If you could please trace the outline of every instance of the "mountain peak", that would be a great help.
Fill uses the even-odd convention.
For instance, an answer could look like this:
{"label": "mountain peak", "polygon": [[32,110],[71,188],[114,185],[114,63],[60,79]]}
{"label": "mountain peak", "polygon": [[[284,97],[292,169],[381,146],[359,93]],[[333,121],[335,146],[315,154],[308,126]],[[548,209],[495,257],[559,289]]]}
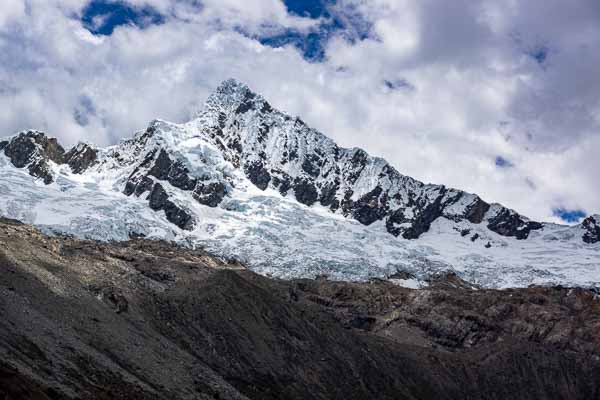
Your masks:
{"label": "mountain peak", "polygon": [[235,110],[240,104],[248,101],[258,96],[257,94],[250,90],[248,86],[243,83],[232,78],[230,78],[222,82],[209,97],[206,102],[205,110],[210,110],[215,108],[222,112],[228,113]]}
{"label": "mountain peak", "polygon": [[[573,248],[577,248],[581,267],[586,269],[590,260],[600,260],[600,219],[592,215],[578,228],[537,223],[501,205],[487,203],[476,195],[439,185],[425,184],[400,173],[387,162],[358,148],[343,148],[299,119],[271,107],[265,99],[234,78],[225,80],[215,89],[197,118],[184,125],[156,120],[136,136],[106,150],[79,145],[65,153],[36,133],[0,143],[0,171],[12,181],[10,191],[0,184],[0,215],[18,217],[39,225],[47,224],[54,230],[104,240],[121,240],[142,235],[172,239],[192,245],[207,245],[220,254],[245,260],[251,267],[281,276],[312,276],[321,272],[340,278],[361,280],[373,276],[387,276],[403,269],[422,278],[432,270],[458,269],[477,274],[477,282],[490,286],[501,286],[511,282],[574,282],[562,275],[563,266],[572,264]],[[56,203],[65,214],[59,222],[47,213],[48,205]],[[29,169],[29,175],[42,179],[51,187],[40,186],[12,167]],[[535,254],[535,262],[528,256],[515,264],[514,253]],[[498,274],[493,266],[505,271],[508,264],[515,268],[509,275]],[[590,282],[590,275],[582,274],[578,282]],[[75,178],[72,174],[84,174],[85,178]]]}
{"label": "mountain peak", "polygon": [[226,94],[250,90],[248,86],[244,83],[234,78],[228,78],[220,83],[214,92]]}

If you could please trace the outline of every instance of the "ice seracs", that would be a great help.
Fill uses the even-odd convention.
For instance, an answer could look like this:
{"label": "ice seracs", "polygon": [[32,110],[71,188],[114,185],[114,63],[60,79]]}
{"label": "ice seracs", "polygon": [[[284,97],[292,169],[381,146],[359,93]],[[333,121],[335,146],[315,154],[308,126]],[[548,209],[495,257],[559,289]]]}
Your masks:
{"label": "ice seracs", "polygon": [[423,183],[402,174],[383,159],[371,156],[360,148],[344,149],[327,137],[306,125],[302,120],[279,111],[243,84],[232,79],[222,82],[193,120],[183,125],[156,120],[132,138],[104,149],[81,143],[67,151],[40,132],[26,132],[0,142],[0,165],[4,178],[0,183],[1,214],[34,223],[50,232],[63,232],[96,239],[119,240],[141,235],[203,246],[226,257],[239,258],[261,273],[285,277],[327,275],[336,279],[364,280],[373,277],[386,277],[405,270],[419,280],[434,272],[451,269],[464,278],[487,287],[521,286],[536,283],[595,285],[600,279],[599,216],[591,216],[580,225],[573,227],[534,222],[498,204],[485,203],[479,196],[443,186]]}

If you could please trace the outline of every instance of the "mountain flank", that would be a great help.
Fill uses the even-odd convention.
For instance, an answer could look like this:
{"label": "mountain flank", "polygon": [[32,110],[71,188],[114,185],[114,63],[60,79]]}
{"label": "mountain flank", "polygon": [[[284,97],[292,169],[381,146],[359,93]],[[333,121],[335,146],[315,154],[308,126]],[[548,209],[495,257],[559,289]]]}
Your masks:
{"label": "mountain flank", "polygon": [[[488,229],[502,236],[527,239],[531,231],[542,229],[543,225],[497,204],[491,205],[475,195],[440,185],[425,184],[401,174],[383,159],[371,156],[359,148],[347,149],[339,147],[332,140],[308,126],[298,117],[294,118],[275,109],[263,98],[238,81],[230,79],[223,82],[209,98],[204,108],[193,122],[202,138],[216,146],[224,158],[242,171],[248,180],[261,190],[272,187],[284,195],[291,193],[299,203],[310,206],[317,203],[365,225],[382,220],[389,234],[415,240],[428,230],[435,220],[442,217],[458,222],[465,221],[475,224],[485,223]],[[192,230],[195,217],[171,201],[162,184],[154,181],[165,181],[179,189],[191,192],[193,198],[203,205],[215,207],[229,194],[232,180],[225,176],[221,180],[209,175],[193,176],[185,161],[175,159],[160,136],[163,123],[155,121],[147,130],[121,146],[121,151],[112,152],[112,157],[126,163],[137,163],[123,190],[126,195],[146,196],[152,209],[165,212],[168,220],[181,229]],[[74,173],[81,174],[98,162],[108,162],[98,159],[98,150],[86,144],[80,144],[66,152],[54,138],[48,138],[40,131],[26,131],[1,144],[0,148],[17,168],[27,167],[31,175],[42,179],[48,185],[55,180],[47,163],[68,164]],[[133,158],[120,160],[128,152]],[[585,243],[595,243],[595,239],[589,238]]]}
{"label": "mountain flank", "polygon": [[504,290],[477,289],[454,275],[437,276],[426,289],[406,289],[385,281],[361,283],[330,282],[326,278],[285,281],[259,276],[237,263],[226,262],[203,251],[182,248],[167,242],[138,239],[122,242],[84,241],[64,236],[48,237],[29,225],[2,218],[0,227],[0,396],[4,399],[441,399],[600,399],[600,300],[593,290],[558,287],[538,287]]}
{"label": "mountain flank", "polygon": [[300,119],[281,112],[247,86],[230,78],[218,86],[194,118],[183,125],[155,119],[148,127],[114,145],[101,148],[82,142],[68,150],[41,131],[24,131],[0,141],[0,215],[32,224],[49,234],[68,234],[79,238],[106,241],[120,241],[141,237],[174,241],[189,248],[202,247],[224,258],[236,259],[257,273],[283,278],[312,278],[325,274],[336,280],[363,281],[407,272],[422,284],[437,274],[453,271],[462,279],[487,288],[526,287],[530,285],[600,286],[600,216],[593,215],[572,226],[534,221],[502,205],[483,200],[478,195],[440,185],[427,184],[400,173],[390,163],[359,148],[344,148]]}

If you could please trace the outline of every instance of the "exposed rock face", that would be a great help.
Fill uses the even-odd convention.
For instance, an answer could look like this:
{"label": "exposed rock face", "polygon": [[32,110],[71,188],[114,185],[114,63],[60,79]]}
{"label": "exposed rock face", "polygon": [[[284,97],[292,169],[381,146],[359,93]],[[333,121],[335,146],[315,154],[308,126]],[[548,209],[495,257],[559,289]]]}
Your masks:
{"label": "exposed rock face", "polygon": [[0,220],[0,312],[0,394],[2,398],[77,399],[375,399],[598,399],[600,388],[600,301],[595,293],[586,289],[538,288],[511,290],[476,290],[453,275],[435,278],[427,289],[411,290],[383,282],[362,283],[329,282],[325,279],[286,282],[257,276],[237,264],[228,264],[203,252],[183,249],[164,242],[138,240],[121,243],[86,242],[67,238],[48,238],[26,225]]}
{"label": "exposed rock face", "polygon": [[271,177],[268,171],[266,170],[261,162],[256,162],[249,164],[245,167],[245,171],[247,176],[250,181],[260,189],[264,190],[268,187]]}
{"label": "exposed rock face", "polygon": [[64,156],[64,162],[70,166],[72,171],[76,174],[80,174],[96,163],[98,155],[98,150],[94,148],[87,144],[81,143],[68,151]]}
{"label": "exposed rock face", "polygon": [[192,230],[194,224],[192,216],[186,211],[171,201],[167,193],[160,183],[155,183],[148,198],[149,200],[149,205],[151,209],[156,211],[163,210],[168,220],[180,228],[186,230]]}
{"label": "exposed rock face", "polygon": [[318,193],[316,187],[309,180],[297,178],[293,184],[293,188],[296,199],[301,203],[309,206],[313,204],[317,201],[318,197]]}
{"label": "exposed rock face", "polygon": [[583,236],[583,242],[591,244],[600,242],[600,219],[598,215],[594,215],[587,218],[582,222],[582,226],[586,231]]}
{"label": "exposed rock face", "polygon": [[47,137],[44,132],[34,131],[28,131],[20,133],[9,141],[2,142],[0,145],[0,151],[4,150],[5,155],[9,158],[14,166],[18,168],[23,168],[27,167],[30,174],[35,177],[43,179],[45,184],[49,184],[53,182],[54,178],[51,171],[49,163],[51,161],[58,165],[67,164],[71,167],[72,171],[79,174],[83,172],[96,162],[98,151],[87,144],[80,144],[74,147],[67,152],[63,148],[58,142],[56,138]]}
{"label": "exposed rock face", "polygon": [[377,186],[375,189],[361,197],[361,198],[350,207],[352,216],[358,221],[365,225],[369,225],[372,223],[385,217],[388,211],[386,206],[387,201],[386,197],[380,198],[382,191],[381,187]]}
{"label": "exposed rock face", "polygon": [[194,189],[197,180],[190,178],[188,169],[180,162],[171,160],[169,156],[165,150],[160,149],[153,165],[147,174],[158,178],[156,179],[167,181],[175,187],[188,191]]}
{"label": "exposed rock face", "polygon": [[387,221],[386,227],[389,232],[395,235],[401,234],[404,239],[416,239],[422,234],[428,231],[433,221],[443,215],[446,191],[443,187],[439,196],[431,203],[423,202],[418,209],[418,213],[409,218],[405,217],[403,210],[396,210]]}
{"label": "exposed rock face", "polygon": [[491,230],[504,236],[513,236],[519,239],[526,239],[531,231],[540,229],[544,226],[540,223],[532,221],[526,221],[516,213],[511,210],[503,209],[494,217],[490,220],[487,226]]}
{"label": "exposed rock face", "polygon": [[210,207],[215,207],[219,205],[224,198],[226,194],[226,188],[224,184],[220,182],[214,182],[208,183],[198,182],[195,187],[193,191],[193,196],[195,200],[202,204],[206,205]]}
{"label": "exposed rock face", "polygon": [[9,142],[5,142],[2,148],[5,154],[11,161],[14,166],[18,168],[23,168],[27,167],[30,175],[42,179],[46,185],[54,181],[50,168],[49,163],[51,160],[57,164],[63,164],[65,151],[58,143],[56,139],[46,137],[44,133],[36,131],[27,131],[19,134]]}
{"label": "exposed rock face", "polygon": [[[169,195],[157,181],[164,181],[179,189],[191,192],[193,198],[201,204],[213,207],[218,206],[227,194],[227,188],[223,182],[207,180],[193,177],[187,167],[180,160],[173,160],[169,154],[162,148],[156,147],[149,150],[140,164],[128,178],[123,192],[128,196],[133,195],[140,196],[144,193],[149,192],[150,208],[156,211],[164,210],[168,220],[182,229],[189,230],[193,229],[194,219],[189,213],[169,199]],[[144,134],[137,138],[140,146],[146,151],[143,147],[155,133],[155,127],[151,126]]]}
{"label": "exposed rock face", "polygon": [[[296,286],[310,298],[329,307],[344,324],[352,325],[356,317],[375,319],[369,330],[375,334],[398,342],[435,348],[439,346],[456,351],[475,350],[512,343],[536,343],[550,349],[597,356],[600,349],[600,337],[595,336],[600,326],[600,300],[593,290],[576,288],[548,287],[533,287],[526,289],[488,290],[475,287],[452,274],[431,277],[429,288],[408,291],[385,281],[367,285],[320,281],[303,281]],[[590,341],[583,340],[581,335],[595,338]],[[575,315],[581,315],[582,320],[571,319]]]}
{"label": "exposed rock face", "polygon": [[478,224],[483,222],[486,214],[490,210],[490,205],[478,197],[476,197],[475,201],[471,205],[466,208],[465,212],[465,216],[468,221]]}
{"label": "exposed rock face", "polygon": [[[208,100],[206,110],[199,114],[199,119],[209,123],[202,128],[216,133],[212,136],[216,145],[223,149],[225,156],[235,165],[241,164],[248,179],[262,191],[271,186],[286,195],[292,188],[296,200],[309,206],[317,202],[367,225],[383,219],[390,234],[414,240],[427,231],[436,219],[443,217],[456,221],[466,220],[477,224],[485,221],[490,205],[476,196],[442,186],[425,184],[400,174],[384,160],[371,156],[361,149],[345,149],[338,146],[331,140],[308,126],[298,118],[292,118],[274,109],[260,96],[252,92],[244,85],[231,79],[224,82]],[[513,211],[503,208],[488,225],[490,229],[501,235],[525,239],[531,230],[538,229],[542,224],[525,220]]]}

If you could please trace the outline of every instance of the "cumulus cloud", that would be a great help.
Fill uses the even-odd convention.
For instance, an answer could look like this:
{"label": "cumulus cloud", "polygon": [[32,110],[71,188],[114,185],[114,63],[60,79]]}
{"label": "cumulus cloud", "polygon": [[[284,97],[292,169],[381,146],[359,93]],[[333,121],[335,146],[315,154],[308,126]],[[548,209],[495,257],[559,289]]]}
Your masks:
{"label": "cumulus cloud", "polygon": [[[559,221],[555,209],[600,212],[600,187],[596,184],[599,161],[600,84],[594,67],[600,62],[600,8],[594,0],[569,3],[557,0],[539,1],[340,0],[327,4],[329,16],[313,18],[289,12],[281,0],[127,0],[131,7],[151,7],[165,17],[161,24],[140,27],[133,24],[117,26],[110,36],[93,35],[83,27],[81,16],[89,2],[85,0],[8,0],[0,12],[0,108],[0,127],[4,136],[26,128],[43,129],[70,145],[82,139],[106,146],[141,129],[154,117],[180,122],[191,118],[213,88],[223,79],[236,76],[269,99],[273,105],[298,116],[346,146],[360,146],[391,161],[401,172],[428,182],[441,183],[478,193],[489,201],[498,201],[534,218]],[[321,38],[326,57],[320,62],[306,59],[292,44],[276,48],[261,44],[260,36],[290,31],[309,32],[335,16],[340,32]],[[510,168],[498,165],[498,158],[510,161]]]}
{"label": "cumulus cloud", "polygon": [[0,9],[0,29],[4,29],[8,24],[24,16],[25,14],[25,3],[21,0],[5,0],[2,5]]}

